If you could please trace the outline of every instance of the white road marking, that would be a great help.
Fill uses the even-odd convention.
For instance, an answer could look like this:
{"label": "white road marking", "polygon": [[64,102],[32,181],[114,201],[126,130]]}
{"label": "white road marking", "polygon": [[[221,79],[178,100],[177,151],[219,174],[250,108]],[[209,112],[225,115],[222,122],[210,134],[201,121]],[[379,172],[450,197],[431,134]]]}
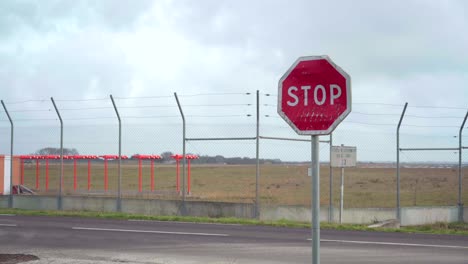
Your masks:
{"label": "white road marking", "polygon": [[14,227],[18,226],[15,224],[1,224],[0,222],[0,226]]}
{"label": "white road marking", "polygon": [[[322,239],[319,241],[324,242],[334,242],[343,243],[364,244],[370,244],[381,245],[400,246],[404,246],[421,247],[425,247],[444,248],[467,249],[468,249],[468,246],[464,246],[446,245],[423,244],[402,243],[387,242],[367,241],[360,241],[342,240],[338,240]],[[306,239],[310,241],[312,239]]]}
{"label": "white road marking", "polygon": [[0,214],[0,216],[17,216],[14,214]]}
{"label": "white road marking", "polygon": [[151,222],[164,223],[168,223],[185,224],[196,224],[213,225],[218,225],[235,226],[243,226],[240,224],[232,224],[214,223],[210,223],[196,222],[192,222],[174,221],[168,221],[150,220],[144,220],[134,219],[130,219],[127,221],[142,222]]}
{"label": "white road marking", "polygon": [[140,230],[120,229],[100,228],[77,227],[72,227],[72,229],[77,230],[83,230],[104,231],[123,232],[144,233],[165,234],[186,235],[208,236],[220,236],[224,237],[229,236],[228,234],[224,234],[206,233],[200,233],[180,232],[159,231],[147,230]]}

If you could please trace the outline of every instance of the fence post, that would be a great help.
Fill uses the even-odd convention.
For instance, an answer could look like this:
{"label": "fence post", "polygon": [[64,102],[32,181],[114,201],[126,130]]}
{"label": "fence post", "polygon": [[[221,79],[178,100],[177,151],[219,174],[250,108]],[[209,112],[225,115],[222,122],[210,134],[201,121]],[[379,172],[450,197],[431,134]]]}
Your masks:
{"label": "fence post", "polygon": [[122,138],[121,133],[122,135],[121,124],[121,119],[117,108],[114,99],[112,95],[110,95],[110,98],[112,102],[114,109],[118,119],[119,126],[118,153],[119,157],[118,164],[118,185],[117,204],[117,211],[120,212],[122,211],[121,200],[121,183],[122,179],[121,162],[121,145]]}
{"label": "fence post", "polygon": [[174,93],[175,98],[182,118],[183,124],[183,154],[182,161],[183,165],[182,180],[182,215],[185,215],[185,205],[186,193],[185,189],[186,167],[186,122],[185,118],[180,102],[178,98],[177,93]]}
{"label": "fence post", "polygon": [[401,223],[401,215],[400,196],[400,150],[399,133],[402,121],[406,111],[408,103],[406,102],[403,109],[397,128],[397,140],[396,145],[397,143],[397,150],[396,148],[397,154],[397,202],[396,200],[397,206],[397,218],[400,223]]}
{"label": "fence post", "polygon": [[329,170],[329,182],[330,180],[329,189],[329,193],[330,191],[329,198],[329,216],[328,214],[329,219],[329,223],[331,223],[333,220],[333,178],[332,159],[332,154],[333,138],[332,133],[330,133],[329,142],[329,155],[330,159]]}
{"label": "fence post", "polygon": [[8,201],[8,204],[9,208],[13,208],[13,155],[14,131],[14,125],[11,117],[2,99],[1,102],[1,103],[9,120],[11,127],[11,131],[10,140],[11,138],[10,145],[10,193]]}
{"label": "fence post", "polygon": [[255,202],[255,212],[254,216],[255,218],[259,218],[260,214],[259,201],[259,183],[260,171],[259,154],[260,136],[259,138],[260,130],[259,132],[260,126],[260,117],[259,96],[259,90],[257,90],[256,93],[256,173]]}
{"label": "fence post", "polygon": [[59,185],[58,204],[58,210],[62,210],[62,195],[63,175],[64,170],[63,165],[63,121],[60,114],[53,97],[51,97],[51,100],[53,104],[55,110],[60,121],[60,174]]}
{"label": "fence post", "polygon": [[459,211],[458,219],[459,223],[464,221],[463,217],[464,213],[463,214],[464,207],[462,199],[462,173],[463,175],[462,168],[462,148],[463,150],[462,141],[462,134],[464,126],[468,117],[468,110],[467,113],[466,113],[459,131],[459,152],[458,177],[459,175],[458,184],[458,206],[459,208],[458,213]]}

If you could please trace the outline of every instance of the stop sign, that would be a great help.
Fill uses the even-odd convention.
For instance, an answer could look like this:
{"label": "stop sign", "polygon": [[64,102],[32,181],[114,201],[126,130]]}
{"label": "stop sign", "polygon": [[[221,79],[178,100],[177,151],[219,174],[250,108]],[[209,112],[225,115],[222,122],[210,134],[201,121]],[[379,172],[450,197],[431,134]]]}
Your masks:
{"label": "stop sign", "polygon": [[351,83],[350,76],[338,66],[332,62],[328,56],[308,56],[306,57],[300,57],[288,70],[281,78],[278,85],[278,113],[298,134],[305,135],[323,135],[330,134],[336,127],[351,111]]}

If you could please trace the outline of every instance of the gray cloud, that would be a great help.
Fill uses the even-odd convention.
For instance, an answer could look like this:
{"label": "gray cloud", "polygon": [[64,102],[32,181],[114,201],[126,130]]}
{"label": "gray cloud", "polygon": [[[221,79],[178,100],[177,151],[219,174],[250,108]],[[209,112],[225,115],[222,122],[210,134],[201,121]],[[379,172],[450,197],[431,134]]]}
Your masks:
{"label": "gray cloud", "polygon": [[402,76],[410,74],[415,71],[428,72],[453,70],[466,71],[467,54],[464,47],[468,46],[468,35],[462,33],[468,22],[466,12],[468,5],[462,1],[448,1],[440,3],[433,3],[422,1],[395,1],[382,3],[374,1],[354,1],[350,2],[334,1],[267,1],[202,1],[197,5],[190,5],[186,2],[176,2],[173,10],[182,10],[174,19],[175,25],[185,33],[207,45],[219,45],[248,47],[252,46],[260,52],[267,52],[271,50],[277,50],[291,58],[306,54],[328,54],[336,58],[357,74],[368,75],[378,74]]}
{"label": "gray cloud", "polygon": [[83,27],[87,26],[100,27],[108,27],[113,30],[130,30],[134,24],[138,20],[142,13],[152,6],[152,1],[148,0],[134,1],[114,1],[110,0],[94,1],[83,0],[75,1],[64,1],[60,0],[42,1],[27,1],[20,0],[16,1],[2,1],[0,4],[0,34],[3,38],[12,36],[17,30],[28,30],[44,32],[61,32],[64,28],[71,27]]}
{"label": "gray cloud", "polygon": [[25,90],[28,97],[41,98],[53,95],[59,97],[86,97],[86,94],[93,93],[101,95],[101,91],[104,86],[107,90],[122,93],[129,88],[132,71],[126,63],[124,54],[117,48],[112,46],[112,39],[96,32],[84,32],[70,35],[51,44],[45,49],[37,51],[19,51],[5,57],[2,63],[0,78],[4,87],[8,87],[10,91],[16,91],[16,97],[25,96]]}
{"label": "gray cloud", "polygon": [[[464,34],[468,25],[468,5],[463,1],[428,2],[424,1],[258,1],[105,1],[0,1],[0,86],[3,100],[10,101],[44,98],[74,99],[106,97],[111,93],[117,96],[171,95],[176,90],[179,94],[253,92],[258,89],[265,93],[277,94],[277,80],[299,55],[328,54],[353,77],[353,102],[377,102],[401,104],[407,101],[412,105],[466,106],[468,76],[467,59],[468,34]],[[208,132],[218,135],[236,133],[248,135],[254,132],[251,119],[244,118],[208,119],[189,119],[193,124],[192,135],[201,135]],[[227,96],[217,97],[181,97],[183,104],[237,103],[242,104],[253,103],[253,97]],[[373,149],[376,141],[381,142],[381,134],[373,142],[365,135],[349,137],[345,131],[363,131],[362,126],[350,123],[337,130],[337,138]],[[212,110],[200,107],[186,109],[190,114],[200,115],[240,113],[244,115],[253,113],[253,108],[239,107]],[[263,131],[267,134],[294,136],[281,119],[265,118]],[[159,110],[135,109],[121,111],[126,115],[178,115],[177,107]],[[395,123],[395,118],[373,118],[351,114],[348,120],[358,122]],[[382,108],[358,105],[354,108],[363,112],[399,113],[401,108]],[[394,133],[394,127],[365,127],[369,133]],[[143,99],[117,102],[123,106],[134,106],[151,104]],[[98,115],[97,111],[92,113],[74,112],[65,114],[67,118]],[[411,109],[415,113],[422,115],[441,115],[436,111]],[[151,103],[164,105],[175,104],[171,97]],[[276,108],[264,107],[261,114],[275,115]],[[262,102],[272,105],[276,104],[276,98],[262,97]],[[425,124],[443,121],[423,120],[407,121]],[[419,131],[414,133],[445,134],[450,132]],[[230,124],[248,124],[233,130]],[[388,153],[378,159],[388,159],[394,154]],[[214,147],[202,151],[218,152]],[[372,158],[376,152],[369,151],[368,157]],[[393,145],[391,140],[381,145]],[[134,151],[139,146],[133,146],[128,151]],[[196,129],[196,124],[207,124]],[[167,138],[176,137],[168,132]],[[164,120],[160,124],[173,122]],[[139,130],[142,135],[148,131]]]}

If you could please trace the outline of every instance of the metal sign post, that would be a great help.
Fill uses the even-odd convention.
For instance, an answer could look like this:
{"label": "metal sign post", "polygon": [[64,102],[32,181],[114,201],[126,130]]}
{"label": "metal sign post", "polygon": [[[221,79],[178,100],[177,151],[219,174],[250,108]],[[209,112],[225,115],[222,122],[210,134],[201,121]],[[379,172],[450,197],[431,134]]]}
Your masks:
{"label": "metal sign post", "polygon": [[340,206],[339,219],[340,217],[339,223],[342,224],[343,209],[344,185],[344,167],[341,167],[341,178],[340,195]]}
{"label": "metal sign post", "polygon": [[343,144],[340,146],[332,146],[331,165],[332,167],[336,167],[341,168],[340,196],[340,202],[339,221],[340,225],[343,221],[344,195],[344,167],[355,167],[357,159],[357,147],[345,146]]}
{"label": "metal sign post", "polygon": [[319,255],[320,241],[320,192],[319,185],[320,187],[319,158],[319,140],[317,135],[312,136],[311,155],[312,181],[312,244],[312,263],[320,263]]}
{"label": "metal sign post", "polygon": [[320,264],[320,210],[319,169],[319,150],[318,146],[319,142],[318,135],[329,135],[343,120],[351,111],[351,79],[349,75],[337,65],[333,63],[328,56],[310,56],[299,58],[280,79],[278,85],[278,114],[300,135],[311,135],[311,141],[312,209],[312,264]]}
{"label": "metal sign post", "polygon": [[340,217],[339,223],[342,224],[343,208],[344,187],[344,174],[343,149],[343,144],[342,144],[340,149],[341,165],[341,172],[340,197],[340,206],[339,219]]}

